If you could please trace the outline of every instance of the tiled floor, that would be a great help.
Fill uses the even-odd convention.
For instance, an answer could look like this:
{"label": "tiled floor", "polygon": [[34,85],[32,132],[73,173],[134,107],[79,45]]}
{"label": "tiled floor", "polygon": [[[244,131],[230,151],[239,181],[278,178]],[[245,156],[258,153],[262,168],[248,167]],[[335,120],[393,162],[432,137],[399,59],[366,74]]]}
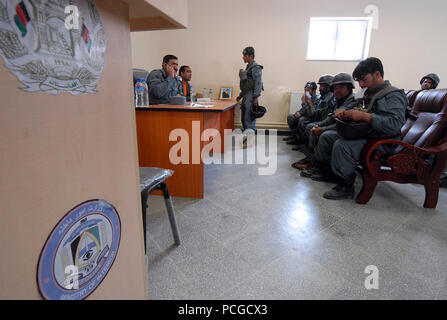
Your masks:
{"label": "tiled floor", "polygon": [[[447,189],[441,189],[437,210],[423,208],[424,190],[421,186],[405,185],[383,182],[379,184],[373,197],[367,205],[356,204],[354,200],[330,201],[321,196],[332,184],[317,182],[299,176],[299,171],[289,166],[293,161],[302,158],[302,154],[294,151],[278,137],[277,172],[270,176],[258,176],[258,165],[207,165],[205,169],[205,199],[173,198],[182,242],[178,248],[174,244],[162,197],[150,195],[148,214],[148,286],[150,299],[447,299]],[[365,267],[375,265],[379,272],[379,290],[365,289]],[[355,187],[358,192],[362,181],[358,176]]]}

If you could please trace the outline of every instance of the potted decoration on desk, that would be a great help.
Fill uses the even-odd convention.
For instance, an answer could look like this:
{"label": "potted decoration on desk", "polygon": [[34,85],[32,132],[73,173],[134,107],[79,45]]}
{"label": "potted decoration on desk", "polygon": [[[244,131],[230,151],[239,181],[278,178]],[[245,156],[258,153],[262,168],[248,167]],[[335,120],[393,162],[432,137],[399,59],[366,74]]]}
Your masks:
{"label": "potted decoration on desk", "polygon": [[233,89],[232,87],[222,87],[221,89],[220,87],[220,92],[219,99],[222,100],[230,100],[232,99],[232,95]]}

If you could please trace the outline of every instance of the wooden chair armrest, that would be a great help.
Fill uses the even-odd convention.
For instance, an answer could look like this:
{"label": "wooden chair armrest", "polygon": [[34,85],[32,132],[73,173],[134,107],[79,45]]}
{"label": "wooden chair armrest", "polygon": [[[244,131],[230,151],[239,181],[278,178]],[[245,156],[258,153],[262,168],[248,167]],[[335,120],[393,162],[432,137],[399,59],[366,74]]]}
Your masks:
{"label": "wooden chair armrest", "polygon": [[447,141],[438,146],[424,148],[420,148],[404,142],[398,140],[388,139],[383,139],[381,140],[374,140],[368,143],[365,148],[364,152],[365,158],[365,163],[368,168],[369,172],[375,172],[377,168],[377,164],[373,166],[373,162],[371,159],[374,151],[380,146],[386,144],[393,144],[402,146],[407,149],[414,151],[414,152],[429,155],[439,155],[443,158],[447,157]]}

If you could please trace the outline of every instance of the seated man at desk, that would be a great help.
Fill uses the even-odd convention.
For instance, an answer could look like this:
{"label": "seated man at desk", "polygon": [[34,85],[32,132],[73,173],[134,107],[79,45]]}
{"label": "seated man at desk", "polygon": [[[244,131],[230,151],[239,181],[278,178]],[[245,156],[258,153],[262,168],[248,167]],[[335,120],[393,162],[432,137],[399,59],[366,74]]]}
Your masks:
{"label": "seated man at desk", "polygon": [[[192,78],[192,71],[190,67],[185,65],[180,68],[179,73],[180,78],[179,81],[179,87],[182,95],[186,97],[187,101],[191,101],[191,87],[190,82]],[[196,97],[198,98],[202,98],[203,96],[202,94],[196,93]]]}
{"label": "seated man at desk", "polygon": [[149,101],[151,105],[158,104],[168,104],[171,97],[179,95],[183,95],[179,87],[178,82],[178,78],[177,74],[178,68],[178,58],[173,55],[166,55],[163,59],[162,69],[156,69],[150,72],[147,80],[149,92]]}

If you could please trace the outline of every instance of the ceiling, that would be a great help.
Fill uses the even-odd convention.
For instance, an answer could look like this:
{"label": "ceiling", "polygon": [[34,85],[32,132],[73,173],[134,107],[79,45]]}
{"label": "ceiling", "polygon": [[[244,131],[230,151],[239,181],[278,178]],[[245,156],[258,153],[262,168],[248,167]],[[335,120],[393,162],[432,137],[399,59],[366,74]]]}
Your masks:
{"label": "ceiling", "polygon": [[173,19],[144,0],[121,0],[129,4],[130,26],[131,31],[165,30],[174,29],[182,29],[186,27],[184,26]]}

